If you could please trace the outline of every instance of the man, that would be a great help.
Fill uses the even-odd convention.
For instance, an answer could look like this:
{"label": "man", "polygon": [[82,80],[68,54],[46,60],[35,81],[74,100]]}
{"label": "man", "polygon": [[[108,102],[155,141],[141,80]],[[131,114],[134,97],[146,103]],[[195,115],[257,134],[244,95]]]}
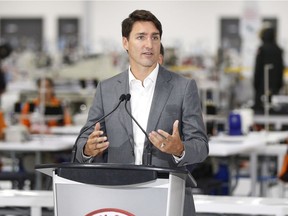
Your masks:
{"label": "man", "polygon": [[[208,156],[208,142],[202,117],[200,101],[196,84],[194,80],[187,79],[175,73],[169,71],[159,65],[160,46],[162,34],[162,27],[160,22],[150,11],[137,10],[132,13],[122,23],[122,39],[123,45],[129,56],[129,69],[117,75],[98,84],[93,104],[90,109],[87,122],[80,133],[83,132],[77,143],[77,149],[76,160],[81,163],[92,162],[122,163],[139,165],[147,163],[146,159],[147,147],[152,142],[152,158],[151,162],[154,166],[175,168],[202,162]],[[87,128],[112,110],[119,101],[119,95],[131,93],[131,103],[128,108],[134,117],[149,136],[149,140],[126,112],[123,104],[102,122],[98,123],[92,129],[82,132]],[[185,216],[195,214],[192,192],[187,190],[185,201]]]}
{"label": "man", "polygon": [[269,90],[268,88],[269,94],[269,103],[273,95],[278,95],[283,85],[284,71],[285,67],[283,59],[283,51],[277,43],[276,38],[276,32],[274,28],[270,26],[263,28],[260,34],[260,38],[262,41],[262,43],[258,49],[255,61],[254,76],[253,85],[255,93],[254,96],[254,109],[256,113],[263,112],[264,108],[264,102],[263,98],[266,92],[265,85],[265,66],[268,65],[273,66],[269,70],[268,74],[269,78],[268,80]]}

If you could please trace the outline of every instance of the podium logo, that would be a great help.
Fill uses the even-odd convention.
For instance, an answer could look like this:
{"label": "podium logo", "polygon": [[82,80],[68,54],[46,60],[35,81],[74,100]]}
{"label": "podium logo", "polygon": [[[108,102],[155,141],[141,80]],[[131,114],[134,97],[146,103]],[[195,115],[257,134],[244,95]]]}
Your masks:
{"label": "podium logo", "polygon": [[135,216],[135,215],[124,210],[113,208],[106,208],[102,209],[96,210],[92,212],[85,215],[86,216]]}

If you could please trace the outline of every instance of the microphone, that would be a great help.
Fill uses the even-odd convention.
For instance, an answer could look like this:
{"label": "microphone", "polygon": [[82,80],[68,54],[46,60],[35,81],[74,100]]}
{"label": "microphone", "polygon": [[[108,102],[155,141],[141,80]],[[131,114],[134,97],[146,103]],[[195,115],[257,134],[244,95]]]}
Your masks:
{"label": "microphone", "polygon": [[126,96],[127,95],[123,94],[119,97],[119,101],[118,103],[113,110],[99,119],[95,122],[94,122],[81,131],[77,137],[72,150],[72,157],[71,162],[74,163],[76,158],[77,148],[77,143],[82,134],[92,127],[93,126],[99,122],[100,122],[106,118],[108,116],[114,112],[120,105],[125,99],[126,101]]}
{"label": "microphone", "polygon": [[151,144],[147,133],[146,132],[137,121],[132,115],[127,108],[127,102],[130,101],[131,97],[131,95],[130,94],[126,94],[125,105],[125,109],[128,114],[141,130],[144,134],[149,143],[148,142],[147,149],[147,153],[146,158],[147,156],[146,160],[147,158],[146,162],[147,161],[145,165],[151,166],[152,159]]}

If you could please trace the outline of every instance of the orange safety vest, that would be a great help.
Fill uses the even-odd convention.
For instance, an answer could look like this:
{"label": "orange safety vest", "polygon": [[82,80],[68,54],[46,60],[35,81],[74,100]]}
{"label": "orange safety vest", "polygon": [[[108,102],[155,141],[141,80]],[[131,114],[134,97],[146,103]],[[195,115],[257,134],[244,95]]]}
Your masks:
{"label": "orange safety vest", "polygon": [[[59,126],[68,125],[72,123],[71,117],[67,109],[65,107],[64,109],[63,124],[60,124],[59,121],[55,120],[50,120],[46,121],[46,123],[48,127]],[[21,123],[29,128],[31,127],[31,122],[29,118],[26,116],[30,114],[30,103],[25,103],[21,111]],[[48,105],[57,107],[61,106],[61,102],[58,98],[54,97],[49,101]],[[40,103],[40,101],[37,97],[37,99],[35,99],[31,102],[36,106],[34,107],[38,107]]]}
{"label": "orange safety vest", "polygon": [[0,139],[3,139],[4,137],[4,130],[7,126],[5,121],[4,114],[1,110],[0,113]]}

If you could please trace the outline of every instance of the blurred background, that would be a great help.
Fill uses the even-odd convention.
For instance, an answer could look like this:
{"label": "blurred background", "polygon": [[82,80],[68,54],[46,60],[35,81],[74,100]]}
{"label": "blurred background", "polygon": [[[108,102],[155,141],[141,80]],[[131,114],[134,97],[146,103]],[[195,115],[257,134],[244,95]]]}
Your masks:
{"label": "blurred background", "polygon": [[[252,110],[252,115],[248,115],[248,126],[241,132],[246,134],[250,130],[259,130],[265,126],[263,122],[255,124],[252,118],[256,112],[264,115],[266,110],[253,110],[255,90],[253,86],[254,73],[258,49],[262,42],[260,37],[264,29],[271,28],[275,31],[275,40],[283,52],[283,81],[279,90],[269,102],[269,113],[287,116],[288,96],[288,71],[286,67],[288,60],[288,1],[137,1],[43,1],[7,1],[0,0],[0,58],[1,73],[4,78],[1,97],[1,108],[6,127],[16,125],[20,123],[19,117],[24,103],[30,101],[38,95],[36,80],[49,77],[54,82],[55,94],[69,111],[71,118],[71,125],[82,126],[86,119],[88,109],[91,104],[98,82],[119,73],[127,68],[128,61],[126,51],[122,48],[121,23],[134,9],[142,9],[149,10],[158,17],[163,27],[162,43],[165,51],[164,66],[175,72],[196,80],[202,101],[203,113],[209,136],[214,136],[229,129],[228,118],[232,111],[241,109]],[[209,161],[210,169],[208,176],[214,175],[216,161]],[[285,123],[279,127],[268,125],[271,130],[285,130]],[[237,167],[247,168],[246,160]],[[274,176],[280,166],[278,163],[278,168],[273,167]]]}
{"label": "blurred background", "polygon": [[[8,102],[3,94],[2,99],[2,108],[9,111],[13,102],[10,90],[19,90],[24,98],[23,93],[33,89],[35,79],[45,75],[53,78],[59,90],[71,92],[69,88],[93,89],[97,81],[111,76],[125,69],[127,65],[127,56],[121,45],[121,21],[135,9],[147,9],[157,15],[163,26],[163,36],[162,40],[165,50],[165,59],[164,64],[171,69],[198,80],[199,89],[214,88],[218,92],[213,94],[218,109],[226,111],[245,105],[253,106],[253,93],[252,83],[253,73],[257,48],[261,42],[259,38],[260,31],[267,23],[276,29],[278,45],[286,52],[288,45],[288,23],[288,16],[285,10],[288,6],[288,2],[282,1],[141,1],[44,1],[0,1],[0,40],[2,45],[8,43],[12,51],[10,55],[1,61],[1,66],[8,84]],[[281,90],[281,94],[287,94],[286,77],[285,75],[285,85]],[[73,96],[66,97],[67,102],[71,102]],[[283,55],[284,61],[287,62],[287,55]],[[82,94],[83,99],[90,101],[86,97]],[[212,97],[208,90],[208,98]],[[13,94],[18,100],[17,95]]]}

